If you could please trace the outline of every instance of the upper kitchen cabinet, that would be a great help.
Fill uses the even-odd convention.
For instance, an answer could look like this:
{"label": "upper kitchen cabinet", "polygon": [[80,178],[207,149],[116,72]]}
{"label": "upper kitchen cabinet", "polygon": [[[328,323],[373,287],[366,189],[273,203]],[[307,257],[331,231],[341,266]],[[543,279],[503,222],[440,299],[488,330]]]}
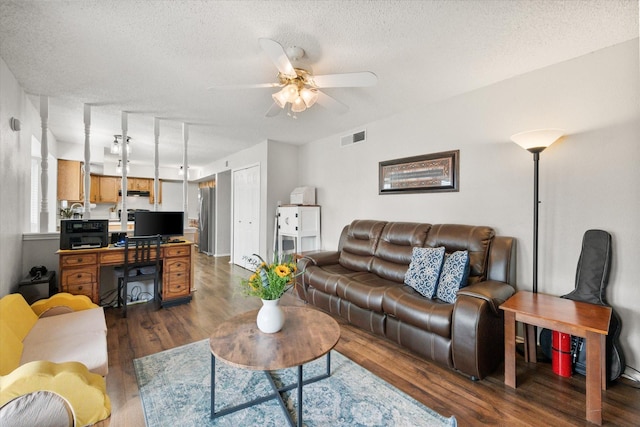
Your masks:
{"label": "upper kitchen cabinet", "polygon": [[64,160],[59,159],[57,163],[58,170],[57,183],[57,200],[66,200],[70,202],[81,202],[84,198],[83,172],[82,163],[78,161]]}
{"label": "upper kitchen cabinet", "polygon": [[127,178],[127,190],[142,191],[151,191],[153,184],[153,180],[145,178]]}
{"label": "upper kitchen cabinet", "polygon": [[118,191],[120,190],[121,182],[121,178],[113,176],[91,175],[91,201],[95,203],[118,203]]}

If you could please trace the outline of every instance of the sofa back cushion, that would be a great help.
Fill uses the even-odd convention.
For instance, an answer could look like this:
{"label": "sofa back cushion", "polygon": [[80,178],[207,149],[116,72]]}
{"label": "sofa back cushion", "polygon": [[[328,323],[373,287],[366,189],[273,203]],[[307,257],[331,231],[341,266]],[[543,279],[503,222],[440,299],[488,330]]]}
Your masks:
{"label": "sofa back cushion", "polygon": [[0,299],[0,319],[4,322],[6,326],[10,328],[17,338],[21,341],[23,340],[38,320],[38,316],[33,311],[24,299],[22,295],[18,294],[9,294]]}
{"label": "sofa back cushion", "polygon": [[350,225],[340,253],[339,263],[344,267],[356,271],[369,271],[378,243],[381,234],[386,222],[382,221],[368,220],[355,220]]}
{"label": "sofa back cushion", "polygon": [[389,222],[385,226],[381,234],[374,256],[371,267],[371,271],[380,277],[400,283],[404,282],[405,276],[412,258],[412,251],[413,247],[422,247],[424,244],[431,225],[422,223]]}
{"label": "sofa back cushion", "polygon": [[470,271],[468,284],[472,284],[478,281],[486,279],[487,262],[490,245],[495,233],[492,227],[451,224],[436,224],[431,227],[427,237],[425,246],[434,247],[444,246],[447,253],[452,253],[456,251],[468,251]]}

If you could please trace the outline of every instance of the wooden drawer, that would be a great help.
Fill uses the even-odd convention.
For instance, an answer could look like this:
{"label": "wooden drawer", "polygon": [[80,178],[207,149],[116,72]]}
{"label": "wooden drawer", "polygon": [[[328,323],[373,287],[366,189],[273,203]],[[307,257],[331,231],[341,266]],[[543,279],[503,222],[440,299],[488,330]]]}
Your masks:
{"label": "wooden drawer", "polygon": [[168,280],[163,280],[162,289],[162,296],[163,300],[174,298],[181,297],[189,295],[189,273],[176,273],[169,276]]}
{"label": "wooden drawer", "polygon": [[80,253],[76,254],[65,255],[60,257],[60,263],[61,267],[68,267],[84,265],[92,265],[97,263],[97,253],[87,254],[83,254]]}
{"label": "wooden drawer", "polygon": [[70,293],[74,295],[85,295],[94,301],[92,302],[96,303],[94,296],[95,284],[78,284],[76,285],[71,285],[64,287],[63,285],[63,291]]}
{"label": "wooden drawer", "polygon": [[164,252],[164,257],[171,257],[188,256],[191,252],[191,245],[181,245],[177,246],[173,246],[165,247],[163,248]]}
{"label": "wooden drawer", "polygon": [[86,284],[97,283],[97,270],[94,266],[89,268],[83,268],[71,269],[63,270],[61,278],[61,282],[63,286],[72,286]]}
{"label": "wooden drawer", "polygon": [[124,262],[124,251],[122,250],[115,249],[111,252],[101,253],[100,256],[100,264],[118,265],[122,265]]}
{"label": "wooden drawer", "polygon": [[187,257],[183,258],[166,259],[164,262],[163,269],[165,275],[169,275],[177,273],[188,273],[190,270],[190,258]]}

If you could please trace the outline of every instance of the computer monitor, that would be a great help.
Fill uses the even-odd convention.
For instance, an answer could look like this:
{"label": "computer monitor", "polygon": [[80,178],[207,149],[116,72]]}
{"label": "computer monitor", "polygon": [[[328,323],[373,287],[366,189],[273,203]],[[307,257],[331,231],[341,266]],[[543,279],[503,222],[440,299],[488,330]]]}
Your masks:
{"label": "computer monitor", "polygon": [[180,211],[136,211],[134,215],[134,236],[140,236],[161,235],[165,241],[172,236],[182,236],[184,233],[184,213]]}

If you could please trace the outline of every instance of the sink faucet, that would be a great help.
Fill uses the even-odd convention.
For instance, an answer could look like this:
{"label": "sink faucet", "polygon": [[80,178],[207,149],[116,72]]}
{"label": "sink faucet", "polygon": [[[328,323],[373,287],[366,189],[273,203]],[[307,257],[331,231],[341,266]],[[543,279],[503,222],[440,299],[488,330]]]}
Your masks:
{"label": "sink faucet", "polygon": [[73,214],[74,218],[75,218],[77,214],[80,218],[82,218],[84,211],[84,205],[80,203],[73,203],[69,208],[70,210]]}

